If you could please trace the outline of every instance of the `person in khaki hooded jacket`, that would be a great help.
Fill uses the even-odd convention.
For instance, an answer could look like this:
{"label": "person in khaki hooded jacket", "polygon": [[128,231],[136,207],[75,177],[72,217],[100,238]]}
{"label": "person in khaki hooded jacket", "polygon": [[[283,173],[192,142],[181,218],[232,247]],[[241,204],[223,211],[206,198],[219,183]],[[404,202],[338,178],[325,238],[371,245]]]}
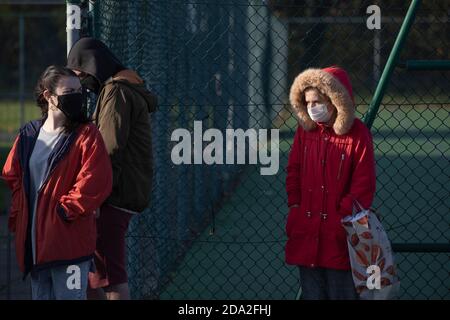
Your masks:
{"label": "person in khaki hooded jacket", "polygon": [[149,113],[155,111],[157,106],[157,97],[147,90],[143,81],[136,72],[125,68],[103,42],[92,38],[82,38],[74,44],[69,54],[67,67],[73,70],[78,75],[83,86],[98,95],[94,119],[104,140],[113,167],[113,185],[112,192],[100,209],[100,214],[97,222],[98,236],[95,257],[96,272],[90,275],[89,283],[90,287],[88,294],[89,298],[129,299],[128,279],[126,270],[125,237],[131,217],[135,214],[142,211],[149,205],[152,183],[152,145]]}

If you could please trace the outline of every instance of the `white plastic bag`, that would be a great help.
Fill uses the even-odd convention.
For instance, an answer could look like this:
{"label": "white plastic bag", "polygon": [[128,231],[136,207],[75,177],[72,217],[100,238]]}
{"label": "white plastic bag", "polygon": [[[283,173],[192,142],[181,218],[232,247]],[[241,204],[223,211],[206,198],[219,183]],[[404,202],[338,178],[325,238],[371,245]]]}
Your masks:
{"label": "white plastic bag", "polygon": [[373,211],[362,208],[359,203],[355,201],[357,213],[346,217],[342,219],[342,224],[347,233],[347,241],[353,278],[357,292],[362,300],[383,300],[398,298],[398,293],[400,284],[394,259],[394,254],[392,250],[390,242],[384,229],[376,214]]}

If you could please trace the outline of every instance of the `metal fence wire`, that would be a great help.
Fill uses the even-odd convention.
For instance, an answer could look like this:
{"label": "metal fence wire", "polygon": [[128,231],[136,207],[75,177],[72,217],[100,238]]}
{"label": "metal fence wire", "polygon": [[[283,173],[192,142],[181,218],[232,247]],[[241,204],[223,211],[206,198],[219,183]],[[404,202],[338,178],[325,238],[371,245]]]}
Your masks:
{"label": "metal fence wire", "polygon": [[[381,11],[381,29],[370,30],[367,26],[366,9],[372,1],[340,1],[146,0],[127,1],[97,0],[90,12],[92,35],[104,41],[127,66],[138,71],[149,87],[159,98],[159,110],[152,115],[154,150],[154,183],[150,208],[133,218],[127,238],[128,250],[128,268],[132,298],[144,299],[295,299],[300,285],[297,268],[284,264],[285,223],[287,210],[284,182],[287,158],[297,124],[288,102],[288,94],[293,78],[305,68],[339,65],[349,72],[354,89],[358,116],[363,118],[408,8],[404,1],[377,1]],[[377,191],[374,205],[383,216],[383,223],[394,246],[401,279],[401,299],[450,299],[450,262],[448,253],[450,200],[449,166],[450,146],[450,74],[446,70],[416,71],[396,68],[372,127],[377,165]],[[187,128],[194,138],[194,121],[205,129],[216,128],[225,134],[226,129],[279,129],[280,169],[277,175],[260,175],[260,165],[229,164],[219,165],[174,165],[171,160],[171,151],[176,143],[170,139],[175,128]],[[443,1],[422,3],[399,59],[450,60],[449,12]]]}

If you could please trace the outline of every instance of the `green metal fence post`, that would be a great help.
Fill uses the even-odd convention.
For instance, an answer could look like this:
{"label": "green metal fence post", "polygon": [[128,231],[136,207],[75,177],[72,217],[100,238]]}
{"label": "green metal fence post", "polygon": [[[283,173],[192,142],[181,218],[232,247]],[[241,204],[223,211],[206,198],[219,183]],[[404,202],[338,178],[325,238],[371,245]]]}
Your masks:
{"label": "green metal fence post", "polygon": [[415,14],[421,2],[420,0],[412,0],[407,13],[393,47],[390,54],[387,62],[369,107],[368,112],[363,120],[370,129],[372,125],[379,108],[379,106],[382,100],[387,86],[389,82],[401,51],[408,34],[413,23],[415,18]]}

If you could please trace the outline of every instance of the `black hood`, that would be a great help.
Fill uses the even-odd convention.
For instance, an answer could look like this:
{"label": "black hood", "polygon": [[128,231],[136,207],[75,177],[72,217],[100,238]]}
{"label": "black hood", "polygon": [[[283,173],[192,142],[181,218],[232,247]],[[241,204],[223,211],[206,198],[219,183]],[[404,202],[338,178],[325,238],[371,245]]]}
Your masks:
{"label": "black hood", "polygon": [[67,60],[67,68],[78,70],[95,77],[102,84],[109,78],[113,76],[120,71],[126,69],[122,64],[103,42],[94,38],[86,37],[79,40],[74,44],[69,53]]}

